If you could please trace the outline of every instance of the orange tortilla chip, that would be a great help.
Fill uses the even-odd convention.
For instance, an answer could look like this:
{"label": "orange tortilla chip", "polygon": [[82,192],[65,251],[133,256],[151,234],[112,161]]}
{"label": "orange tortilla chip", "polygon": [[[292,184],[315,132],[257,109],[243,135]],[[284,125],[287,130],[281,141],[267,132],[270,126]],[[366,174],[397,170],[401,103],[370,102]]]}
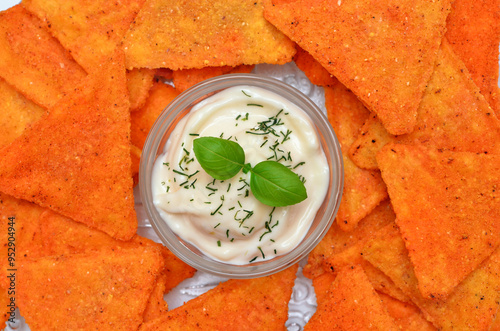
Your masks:
{"label": "orange tortilla chip", "polygon": [[134,111],[142,107],[145,103],[154,82],[155,70],[148,69],[144,68],[134,69],[127,71],[127,85],[129,93],[130,99],[130,111]]}
{"label": "orange tortilla chip", "polygon": [[19,266],[18,279],[17,303],[28,325],[34,330],[50,329],[55,330],[93,330],[97,329],[118,330],[136,330],[142,322],[147,300],[163,267],[163,260],[159,250],[152,247],[139,247],[134,249],[122,249],[118,250],[106,249],[85,254],[75,254],[62,256],[44,257],[25,261]]}
{"label": "orange tortilla chip", "polygon": [[[394,141],[397,138],[389,133],[387,131],[379,120],[376,115],[371,115],[363,125],[358,136],[349,149],[349,157],[358,167],[369,170],[378,170],[378,165],[376,159],[376,154],[384,145]],[[408,136],[412,136],[415,132],[407,135],[400,136],[398,137]]]}
{"label": "orange tortilla chip", "polygon": [[307,323],[304,330],[365,330],[373,328],[379,330],[399,330],[394,320],[390,317],[377,294],[371,285],[360,266],[352,266],[341,269],[337,275],[329,290],[328,295],[323,295],[322,300],[318,302],[318,307],[315,313]]}
{"label": "orange tortilla chip", "polygon": [[490,325],[499,306],[500,276],[500,250],[498,249],[460,284],[455,289],[445,301],[427,299],[421,296],[411,262],[403,240],[398,228],[390,225],[380,231],[367,245],[363,251],[363,257],[390,277],[398,287],[404,291],[421,310],[427,320],[431,321],[437,328],[444,330],[489,330]]}
{"label": "orange tortilla chip", "polygon": [[173,72],[171,69],[163,68],[160,68],[156,69],[156,76],[160,77],[166,80],[171,80],[173,77]]}
{"label": "orange tortilla chip", "polygon": [[497,312],[496,316],[493,322],[490,327],[489,331],[500,331],[500,314],[499,316],[500,308]]}
{"label": "orange tortilla chip", "polygon": [[[9,233],[15,233],[15,251],[17,259],[22,259],[26,258],[43,256],[45,253],[41,237],[40,220],[41,216],[47,209],[23,200],[21,200],[0,192],[0,221],[2,229],[0,235],[1,255],[7,257],[9,250]],[[4,260],[0,261],[0,265],[6,265],[9,259],[5,258]],[[9,231],[9,227],[13,227],[15,231]]]}
{"label": "orange tortilla chip", "polygon": [[113,238],[103,232],[96,230],[51,211],[48,211],[42,215],[40,219],[41,237],[47,255],[52,255],[84,253],[105,248],[133,248],[141,246],[148,247],[157,247],[161,250],[165,263],[165,268],[162,272],[166,277],[162,285],[165,294],[184,280],[193,276],[196,270],[179,259],[165,247],[146,238],[136,235],[130,241],[121,241]]}
{"label": "orange tortilla chip", "polygon": [[388,276],[368,262],[362,258],[362,252],[357,252],[360,259],[359,263],[362,267],[370,282],[373,286],[376,291],[387,295],[402,302],[411,302],[410,298],[398,287],[396,285]]}
{"label": "orange tortilla chip", "polygon": [[179,93],[176,89],[169,85],[159,82],[155,82],[150,92],[150,94],[144,106],[131,114],[131,143],[141,149],[142,149],[149,132],[157,118],[168,105]]}
{"label": "orange tortilla chip", "polygon": [[4,326],[7,321],[12,318],[16,317],[15,314],[15,308],[16,306],[15,301],[15,297],[8,294],[8,290],[2,287],[0,287],[0,307],[2,307],[0,310],[0,326]]}
{"label": "orange tortilla chip", "polygon": [[131,150],[131,165],[132,175],[134,186],[139,183],[138,182],[138,177],[140,165],[140,159],[142,152],[139,148],[133,145],[130,146]]}
{"label": "orange tortilla chip", "polygon": [[317,305],[321,305],[325,302],[327,302],[329,294],[329,290],[337,275],[332,272],[324,272],[324,273],[312,279],[313,286],[316,296]]}
{"label": "orange tortilla chip", "polygon": [[[8,296],[8,300],[15,297],[16,286],[11,283],[11,279],[7,277],[17,268],[20,262],[27,258],[43,256],[46,253],[42,242],[40,224],[40,218],[46,209],[26,201],[17,199],[0,192],[0,255],[5,258],[0,261],[0,296],[3,296],[1,289],[9,289]],[[2,314],[6,310],[0,310],[0,321]]]}
{"label": "orange tortilla chip", "polygon": [[331,74],[317,61],[307,52],[301,48],[297,46],[297,51],[294,57],[294,61],[299,69],[303,71],[312,83],[313,84],[321,86],[332,86],[338,83],[337,79]]}
{"label": "orange tortilla chip", "polygon": [[297,269],[297,264],[285,270],[270,276],[252,279],[232,279],[220,284],[211,290],[154,320],[143,324],[139,330],[143,331],[166,330],[191,330],[195,329],[208,330],[253,330],[257,327],[263,330],[279,330],[284,329],[288,314],[288,303],[291,296]]}
{"label": "orange tortilla chip", "polygon": [[382,180],[379,172],[362,169],[355,165],[348,157],[348,150],[358,134],[360,128],[369,115],[369,111],[362,105],[353,93],[349,91],[346,87],[339,83],[330,88],[325,88],[325,102],[329,120],[339,140],[343,156],[344,168],[344,186],[342,200],[336,218],[340,228],[346,231],[352,230],[362,218],[369,214],[379,203],[387,197],[387,192],[386,187]]}
{"label": "orange tortilla chip", "polygon": [[147,322],[155,319],[160,317],[164,314],[168,312],[168,304],[164,299],[164,295],[167,291],[166,290],[166,284],[168,280],[168,274],[163,273],[157,279],[153,289],[149,298],[145,309],[143,318],[143,322]]}
{"label": "orange tortilla chip", "polygon": [[85,77],[86,73],[73,59],[66,49],[42,27],[43,23],[24,9],[22,5],[18,5],[0,13],[0,76],[28,98],[39,105],[46,107],[51,107],[68,91],[77,83]]}
{"label": "orange tortilla chip", "polygon": [[121,42],[122,38],[142,6],[145,0],[96,1],[72,0],[61,1],[57,0],[24,0],[23,4],[26,9],[40,18],[50,31],[72,55],[75,59],[88,73],[103,70],[103,63],[114,54],[117,44]]}
{"label": "orange tortilla chip", "polygon": [[242,65],[234,67],[229,66],[215,67],[208,67],[196,69],[173,70],[173,83],[175,87],[179,92],[183,92],[190,87],[204,80],[221,75],[225,74],[234,73],[249,73],[253,70],[254,66],[252,65]]}
{"label": "orange tortilla chip", "polygon": [[481,91],[481,93],[496,112],[497,116],[500,117],[500,108],[498,108],[500,99],[498,92],[499,64],[500,24],[500,0],[477,1],[471,0],[455,0],[452,4],[452,9],[450,14],[447,19],[447,30],[445,36],[458,56],[462,59],[469,71],[473,80]]}
{"label": "orange tortilla chip", "polygon": [[20,93],[2,79],[0,77],[0,108],[2,112],[0,116],[0,127],[2,128],[0,131],[0,148],[10,143],[24,132],[25,128],[28,127],[42,117],[47,111],[43,108],[39,106],[27,99]]}
{"label": "orange tortilla chip", "polygon": [[263,18],[263,0],[203,1],[190,2],[186,1],[167,2],[160,0],[147,0],[125,37],[124,46],[127,58],[127,67],[168,68],[173,70],[219,66],[235,66],[243,64],[250,65],[261,63],[283,64],[292,60],[295,50],[294,45],[290,40]]}
{"label": "orange tortilla chip", "polygon": [[415,126],[418,106],[420,102],[427,82],[432,72],[438,49],[445,31],[445,21],[450,9],[450,1],[388,1],[372,0],[363,2],[346,0],[333,3],[325,0],[312,0],[305,2],[294,2],[282,4],[266,5],[264,14],[266,18],[317,60],[333,75],[356,94],[370,110],[377,114],[388,131],[393,134],[403,134],[411,132]]}
{"label": "orange tortilla chip", "polygon": [[377,166],[375,160],[375,154],[389,141],[404,143],[420,142],[428,146],[458,151],[500,153],[500,122],[474,83],[470,78],[464,65],[453,52],[448,42],[443,42],[436,64],[435,70],[428,85],[420,106],[416,128],[411,134],[394,137],[384,130],[381,124],[377,124],[377,119],[371,119],[362,130],[361,134],[350,148],[350,156],[358,166],[364,166],[370,164],[367,168],[372,169]]}
{"label": "orange tortilla chip", "polygon": [[444,298],[500,245],[500,223],[498,218],[500,214],[500,195],[496,191],[500,181],[500,155],[490,155],[461,152],[444,152],[437,150],[430,150],[420,146],[389,144],[382,149],[377,156],[378,163],[382,171],[382,176],[387,185],[399,226],[414,267],[420,290],[424,297],[436,298]]}
{"label": "orange tortilla chip", "polygon": [[344,251],[354,247],[359,252],[372,235],[385,225],[394,223],[395,215],[388,200],[386,200],[374,209],[370,214],[360,221],[357,227],[351,231],[347,232],[342,230],[339,225],[334,223],[320,243],[315,247],[309,255],[307,264],[304,268],[303,272],[305,276],[312,279],[318,276],[318,272],[323,273],[321,269],[322,265],[326,270],[330,270],[335,266],[327,264],[328,259],[335,255],[341,254]]}
{"label": "orange tortilla chip", "polygon": [[340,229],[337,224],[333,224],[328,233],[319,244],[309,255],[308,262],[303,271],[305,276],[314,280],[326,272],[334,274],[341,268],[355,264],[360,264],[375,289],[388,294],[400,300],[405,302],[409,300],[394,284],[389,278],[362,258],[361,251],[367,241],[381,228],[388,224],[394,224],[395,216],[388,199],[378,206],[366,217],[362,220],[354,230],[347,232]]}
{"label": "orange tortilla chip", "polygon": [[426,320],[419,308],[412,304],[413,303],[403,302],[383,293],[378,293],[378,294],[387,310],[390,316],[393,317],[400,330],[411,331],[430,331],[437,330],[431,323]]}
{"label": "orange tortilla chip", "polygon": [[37,122],[28,130],[11,144],[0,150],[0,190],[15,197],[24,199],[54,210],[73,219],[99,229],[119,239],[128,240],[135,234],[137,226],[132,188],[130,149],[129,135],[130,131],[130,120],[128,98],[122,57],[117,55],[98,75],[89,77],[50,110],[48,116]]}

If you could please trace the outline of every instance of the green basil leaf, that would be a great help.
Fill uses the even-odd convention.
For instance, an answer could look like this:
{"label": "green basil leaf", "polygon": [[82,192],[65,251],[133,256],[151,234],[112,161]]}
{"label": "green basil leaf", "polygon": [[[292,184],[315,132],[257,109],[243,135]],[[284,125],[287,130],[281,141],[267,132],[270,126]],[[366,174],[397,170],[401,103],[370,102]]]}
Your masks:
{"label": "green basil leaf", "polygon": [[304,184],[300,179],[298,175],[282,164],[275,161],[264,161],[257,164],[251,171],[250,185],[253,195],[261,202],[267,205],[277,207],[292,205],[301,202],[307,198],[307,193]]}
{"label": "green basil leaf", "polygon": [[234,176],[241,170],[244,165],[245,159],[245,155],[243,149],[238,143],[224,139],[213,137],[202,137],[194,140],[193,143],[193,148],[196,158],[204,170],[215,179],[222,180],[228,179]]}

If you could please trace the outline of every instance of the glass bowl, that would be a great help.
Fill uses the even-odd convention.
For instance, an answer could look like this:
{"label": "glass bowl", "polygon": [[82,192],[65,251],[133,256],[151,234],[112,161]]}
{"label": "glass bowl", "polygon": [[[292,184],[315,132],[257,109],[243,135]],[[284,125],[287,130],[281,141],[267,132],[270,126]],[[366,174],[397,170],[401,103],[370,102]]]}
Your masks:
{"label": "glass bowl", "polygon": [[[341,151],[339,143],[324,113],[306,96],[294,88],[276,79],[258,76],[253,74],[230,74],[206,80],[194,86],[182,93],[169,104],[155,122],[145,142],[141,158],[139,176],[139,183],[141,199],[149,219],[153,228],[166,247],[182,260],[196,269],[205,271],[218,276],[229,278],[253,278],[269,275],[285,269],[306,257],[313,248],[317,245],[327,232],[334,220],[341,200],[343,185],[343,164]],[[269,90],[287,99],[303,110],[310,118],[315,129],[326,157],[329,168],[329,185],[325,198],[316,215],[308,231],[304,236],[301,242],[291,251],[268,260],[240,265],[221,262],[208,257],[193,245],[185,241],[171,230],[160,214],[153,202],[152,183],[152,174],[155,161],[164,151],[165,144],[176,125],[196,104],[222,90],[239,85],[253,86]]]}

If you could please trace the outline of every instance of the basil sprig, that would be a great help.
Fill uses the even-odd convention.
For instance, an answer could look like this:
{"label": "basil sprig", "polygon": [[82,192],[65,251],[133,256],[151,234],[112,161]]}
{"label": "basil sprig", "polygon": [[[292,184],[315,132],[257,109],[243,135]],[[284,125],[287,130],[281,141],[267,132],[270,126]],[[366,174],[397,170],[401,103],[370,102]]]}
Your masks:
{"label": "basil sprig", "polygon": [[252,167],[249,163],[245,163],[245,156],[243,148],[236,142],[224,139],[213,137],[201,137],[193,140],[193,148],[196,158],[204,170],[212,177],[219,180],[225,180],[235,176],[241,169],[245,173],[250,171],[251,175],[250,180],[250,188],[253,194],[258,200],[264,204],[275,207],[279,207],[291,205],[301,202],[307,198],[307,193],[304,184],[298,175],[282,164],[275,161],[263,161]]}

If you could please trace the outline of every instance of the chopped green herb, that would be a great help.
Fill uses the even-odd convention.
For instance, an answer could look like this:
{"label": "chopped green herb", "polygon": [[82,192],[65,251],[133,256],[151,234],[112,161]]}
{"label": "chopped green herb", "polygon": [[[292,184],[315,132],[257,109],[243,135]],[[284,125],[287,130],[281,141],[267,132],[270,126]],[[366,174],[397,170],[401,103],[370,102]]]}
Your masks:
{"label": "chopped green herb", "polygon": [[175,169],[174,168],[173,172],[178,174],[181,175],[188,177],[188,175],[183,172],[179,171]]}
{"label": "chopped green herb", "polygon": [[285,133],[282,132],[284,131],[280,131],[280,132],[283,136],[283,138],[281,142],[282,143],[283,143],[291,138],[290,137],[290,136],[292,132],[291,130],[287,129],[287,132]]}
{"label": "chopped green herb", "polygon": [[265,257],[264,253],[261,248],[260,245],[258,248],[262,255],[262,258],[265,259]]}
{"label": "chopped green herb", "polygon": [[219,212],[219,210],[222,206],[224,204],[221,203],[217,208],[215,211],[211,212],[211,216],[212,216]]}

